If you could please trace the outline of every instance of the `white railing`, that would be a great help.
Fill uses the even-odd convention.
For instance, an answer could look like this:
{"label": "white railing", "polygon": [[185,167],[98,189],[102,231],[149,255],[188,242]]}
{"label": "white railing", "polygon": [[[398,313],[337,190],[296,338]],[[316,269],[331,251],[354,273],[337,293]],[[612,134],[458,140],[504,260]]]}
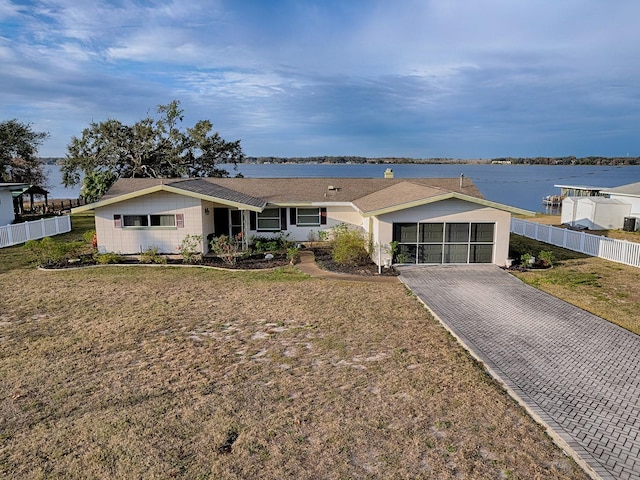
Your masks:
{"label": "white railing", "polygon": [[631,242],[624,240],[619,240],[572,230],[550,226],[518,219],[512,217],[511,224],[511,232],[530,238],[585,254],[636,267],[640,267],[640,243]]}
{"label": "white railing", "polygon": [[33,240],[68,232],[71,230],[71,222],[69,214],[40,220],[15,224],[4,226],[0,226],[0,248],[6,247],[18,244],[24,243],[29,240]]}

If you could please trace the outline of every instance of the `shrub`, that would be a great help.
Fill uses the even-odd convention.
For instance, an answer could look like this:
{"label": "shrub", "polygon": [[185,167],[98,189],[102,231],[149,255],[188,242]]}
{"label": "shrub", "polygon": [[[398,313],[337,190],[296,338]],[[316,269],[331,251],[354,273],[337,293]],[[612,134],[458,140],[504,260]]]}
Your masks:
{"label": "shrub", "polygon": [[368,252],[366,248],[366,240],[363,234],[358,231],[349,229],[346,224],[341,224],[332,228],[331,237],[332,235],[331,246],[333,260],[338,264],[355,266],[368,264],[371,260]]}
{"label": "shrub", "polygon": [[293,265],[297,264],[300,260],[300,252],[299,248],[295,247],[291,247],[287,249],[287,258],[290,262],[292,266]]}
{"label": "shrub", "polygon": [[520,260],[521,264],[526,267],[530,266],[534,257],[529,253],[524,253],[526,254],[521,255]]}
{"label": "shrub", "polygon": [[202,235],[193,235],[189,234],[184,237],[180,246],[178,246],[178,250],[182,256],[184,262],[189,264],[193,264],[201,262],[202,258],[201,246],[202,240]]}
{"label": "shrub", "polygon": [[51,251],[53,247],[53,241],[50,237],[46,237],[41,240],[30,240],[25,243],[23,248],[28,251],[37,265],[41,265],[47,262],[51,255]]}
{"label": "shrub", "polygon": [[167,258],[163,256],[158,254],[158,247],[153,247],[149,247],[148,249],[141,253],[139,258],[141,263],[146,264],[167,264]]}
{"label": "shrub", "polygon": [[87,249],[87,245],[82,241],[64,242],[56,241],[50,237],[46,237],[40,240],[31,240],[26,242],[24,247],[34,258],[35,262],[39,265],[63,265],[68,263],[70,259],[77,258]]}
{"label": "shrub", "polygon": [[256,253],[272,252],[278,250],[279,246],[278,242],[276,238],[264,237],[252,237],[251,240],[252,248]]}
{"label": "shrub", "polygon": [[93,256],[94,261],[98,264],[115,264],[119,263],[123,261],[123,257],[118,254],[109,252],[110,253],[95,253]]}
{"label": "shrub", "polygon": [[97,238],[96,231],[94,230],[88,230],[84,232],[82,236],[83,240],[86,244],[90,245],[94,248],[97,248]]}
{"label": "shrub", "polygon": [[238,257],[238,253],[241,249],[241,241],[242,235],[241,233],[234,237],[229,237],[222,235],[212,240],[210,244],[212,251],[226,263],[229,265],[235,265]]}
{"label": "shrub", "polygon": [[555,256],[553,252],[548,250],[541,250],[538,255],[538,259],[542,267],[548,267],[552,266],[555,261]]}
{"label": "shrub", "polygon": [[289,232],[285,235],[281,233],[276,236],[271,237],[261,236],[252,236],[249,243],[251,244],[253,250],[258,253],[285,251],[293,246],[295,244],[289,238]]}
{"label": "shrub", "polygon": [[384,249],[386,253],[390,254],[392,263],[396,263],[403,264],[411,262],[409,256],[405,253],[400,251],[399,241],[393,241],[389,243],[388,247]]}

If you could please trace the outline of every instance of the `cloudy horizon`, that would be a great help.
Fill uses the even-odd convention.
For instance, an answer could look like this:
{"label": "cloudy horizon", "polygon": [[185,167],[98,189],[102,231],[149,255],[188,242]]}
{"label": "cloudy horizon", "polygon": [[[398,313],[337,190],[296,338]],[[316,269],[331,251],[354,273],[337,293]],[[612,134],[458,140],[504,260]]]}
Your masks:
{"label": "cloudy horizon", "polygon": [[137,1],[81,2],[77,0],[26,1],[0,0],[0,49],[2,101],[0,121],[15,118],[51,135],[39,150],[42,157],[64,157],[67,144],[92,122],[115,118],[129,125],[155,112],[157,106],[178,99],[185,112],[185,127],[207,118],[226,140],[240,140],[246,155],[287,157],[328,156],[485,158],[551,156],[640,156],[637,128],[640,123],[640,64],[638,58],[640,3],[624,0],[613,2],[586,0],[510,2],[506,0],[308,1]]}

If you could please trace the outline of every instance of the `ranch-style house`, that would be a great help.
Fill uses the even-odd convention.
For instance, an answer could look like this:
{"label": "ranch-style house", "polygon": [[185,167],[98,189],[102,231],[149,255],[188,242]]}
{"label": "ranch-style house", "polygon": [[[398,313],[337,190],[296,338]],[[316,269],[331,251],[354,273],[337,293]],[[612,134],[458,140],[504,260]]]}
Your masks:
{"label": "ranch-style house", "polygon": [[[507,262],[511,214],[533,214],[528,211],[486,200],[469,178],[395,178],[389,168],[383,178],[210,178],[166,179],[135,178],[119,179],[99,201],[73,209],[72,213],[94,210],[99,252],[134,254],[156,246],[161,253],[175,253],[186,235],[202,235],[202,252],[209,252],[208,238],[224,235],[236,237],[240,232],[245,242],[253,236],[274,236],[285,233],[292,241],[303,242],[336,225],[345,224],[366,234],[374,248],[372,259],[380,265],[395,262],[442,264],[493,263],[501,266]],[[392,260],[390,244],[397,241],[396,258]]]}

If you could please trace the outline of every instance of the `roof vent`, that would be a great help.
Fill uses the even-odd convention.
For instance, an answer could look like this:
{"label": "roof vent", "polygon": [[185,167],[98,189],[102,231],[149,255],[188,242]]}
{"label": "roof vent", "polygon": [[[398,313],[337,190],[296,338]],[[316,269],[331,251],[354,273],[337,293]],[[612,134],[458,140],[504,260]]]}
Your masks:
{"label": "roof vent", "polygon": [[394,174],[392,169],[391,168],[387,168],[384,173],[384,178],[394,178]]}
{"label": "roof vent", "polygon": [[337,189],[338,188],[332,185],[330,185],[326,188],[328,188],[328,190],[332,191],[336,191]]}

